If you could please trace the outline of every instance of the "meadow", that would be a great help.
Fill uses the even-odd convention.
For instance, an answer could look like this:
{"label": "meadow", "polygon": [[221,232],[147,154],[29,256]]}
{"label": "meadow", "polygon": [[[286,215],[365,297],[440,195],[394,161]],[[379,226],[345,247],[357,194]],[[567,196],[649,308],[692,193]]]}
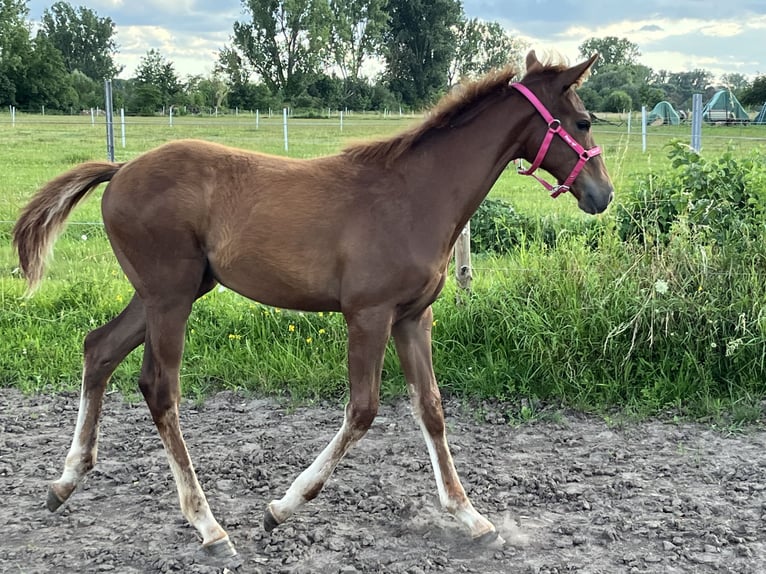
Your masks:
{"label": "meadow", "polygon": [[[593,217],[581,213],[567,194],[553,201],[537,183],[506,169],[489,196],[509,202],[518,214],[556,231],[555,246],[529,238],[504,254],[475,254],[473,292],[458,305],[452,280],[435,306],[434,349],[436,370],[443,392],[477,400],[504,401],[519,419],[537,416],[556,403],[591,411],[725,418],[731,425],[759,420],[766,391],[766,269],[757,242],[764,234],[748,236],[746,249],[707,242],[680,226],[667,242],[623,240],[617,231],[619,207],[639,186],[675,168],[666,147],[674,138],[690,141],[689,126],[649,127],[645,154],[636,117],[631,134],[617,116],[611,118],[618,125],[598,124],[593,127],[617,191],[615,205],[596,219],[595,233],[574,232]],[[0,313],[0,384],[32,392],[78,389],[83,336],[121,311],[133,292],[115,261],[100,223],[99,191],[75,210],[57,246],[43,285],[32,299],[23,298],[25,286],[10,246],[10,229],[21,206],[42,184],[77,163],[107,156],[103,118],[91,125],[90,117],[18,115],[13,126],[9,114],[0,114]],[[345,391],[345,326],[338,314],[305,314],[263,306],[218,288],[198,301],[188,324],[182,383],[186,395],[201,398],[218,389],[239,389],[302,400],[341,399]],[[419,118],[346,115],[341,129],[339,118],[289,120],[289,151],[284,151],[282,117],[263,117],[243,114],[213,117],[153,118],[127,118],[125,148],[116,125],[116,160],[125,161],[168,140],[193,137],[290,157],[312,157],[337,152],[350,142],[394,134]],[[766,126],[704,126],[702,156],[713,158],[729,153],[735,162],[766,146]],[[110,385],[134,396],[141,352],[134,352],[117,371]],[[391,348],[384,363],[384,395],[405,394],[403,379]]]}

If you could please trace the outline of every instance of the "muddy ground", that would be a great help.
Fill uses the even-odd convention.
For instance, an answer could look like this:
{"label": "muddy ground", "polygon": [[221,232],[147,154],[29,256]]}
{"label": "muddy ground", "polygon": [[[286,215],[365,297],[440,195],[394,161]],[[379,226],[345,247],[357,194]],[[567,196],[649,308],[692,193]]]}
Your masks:
{"label": "muddy ground", "polygon": [[[211,507],[239,550],[242,562],[238,572],[273,573],[423,573],[430,572],[515,573],[727,572],[761,574],[766,572],[766,432],[762,427],[731,435],[702,425],[646,422],[609,426],[601,419],[570,413],[515,427],[507,424],[501,410],[490,408],[480,423],[475,410],[447,401],[449,434],[459,472],[475,506],[495,522],[507,544],[488,548],[471,544],[461,526],[438,508],[435,485],[423,440],[405,401],[384,405],[371,431],[340,465],[320,496],[272,534],[261,529],[262,512],[267,502],[282,495],[294,477],[311,462],[339,427],[343,412],[335,405],[288,409],[275,402],[221,393],[201,405],[183,403],[182,425]],[[145,406],[109,395],[104,412],[98,465],[67,504],[54,515],[44,508],[47,482],[59,476],[74,426],[78,398],[72,395],[24,397],[14,390],[0,389],[0,526],[0,572],[49,573],[219,572],[198,550],[196,535],[181,516],[166,458]]]}

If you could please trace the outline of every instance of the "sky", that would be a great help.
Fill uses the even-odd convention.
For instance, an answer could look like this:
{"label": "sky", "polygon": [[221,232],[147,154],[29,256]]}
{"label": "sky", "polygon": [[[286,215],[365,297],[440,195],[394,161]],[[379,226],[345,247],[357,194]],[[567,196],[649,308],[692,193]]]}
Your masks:
{"label": "sky", "polygon": [[[657,70],[677,72],[705,69],[719,78],[724,74],[739,73],[751,78],[766,73],[766,0],[645,0],[639,1],[587,0],[462,0],[466,17],[499,22],[514,36],[524,40],[539,56],[552,52],[560,53],[572,63],[579,61],[578,48],[587,38],[612,36],[626,38],[638,46],[641,53],[639,62]],[[121,77],[131,77],[141,57],[152,47],[173,63],[179,76],[211,73],[218,50],[230,43],[234,20],[247,21],[239,0],[68,0],[71,5],[89,7],[101,17],[110,17],[116,24],[118,51],[116,63],[125,67]],[[29,0],[30,19],[38,22],[43,12],[55,0]]]}

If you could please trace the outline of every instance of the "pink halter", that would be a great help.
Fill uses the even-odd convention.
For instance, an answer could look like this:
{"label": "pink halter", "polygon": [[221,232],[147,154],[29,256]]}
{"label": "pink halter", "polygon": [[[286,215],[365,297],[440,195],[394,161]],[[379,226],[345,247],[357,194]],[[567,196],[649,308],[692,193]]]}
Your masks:
{"label": "pink halter", "polygon": [[[560,120],[554,118],[541,102],[527,87],[520,83],[514,83],[510,86],[523,94],[542,116],[548,125],[548,130],[532,165],[527,169],[523,169],[520,162],[517,169],[519,174],[532,176],[540,182],[551,194],[553,198],[565,192],[570,190],[572,184],[590,158],[603,153],[598,145],[586,151],[582,145],[572,138],[561,125]],[[552,185],[534,173],[540,166],[546,155],[554,136],[559,135],[578,155],[580,159],[562,185]]]}

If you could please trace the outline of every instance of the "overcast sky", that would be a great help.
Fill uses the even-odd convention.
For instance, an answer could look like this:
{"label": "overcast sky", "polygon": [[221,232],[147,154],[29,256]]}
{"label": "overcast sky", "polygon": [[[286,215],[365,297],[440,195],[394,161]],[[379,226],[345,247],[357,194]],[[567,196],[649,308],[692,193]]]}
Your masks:
{"label": "overcast sky", "polygon": [[[547,51],[557,51],[574,63],[578,58],[578,46],[587,38],[611,36],[625,38],[638,45],[641,53],[640,62],[657,70],[663,69],[675,72],[703,68],[718,76],[727,73],[740,73],[752,77],[766,73],[766,0],[626,0],[463,0],[467,17],[500,22],[512,35],[522,38],[541,54]],[[229,43],[234,20],[245,20],[240,0],[83,0],[68,0],[71,5],[88,7],[102,17],[110,16],[116,24],[118,49],[117,63],[126,67],[121,77],[131,77],[141,57],[151,48],[157,49],[174,64],[179,75],[210,73],[218,49]],[[28,3],[31,18],[37,21],[54,0],[32,0]]]}

